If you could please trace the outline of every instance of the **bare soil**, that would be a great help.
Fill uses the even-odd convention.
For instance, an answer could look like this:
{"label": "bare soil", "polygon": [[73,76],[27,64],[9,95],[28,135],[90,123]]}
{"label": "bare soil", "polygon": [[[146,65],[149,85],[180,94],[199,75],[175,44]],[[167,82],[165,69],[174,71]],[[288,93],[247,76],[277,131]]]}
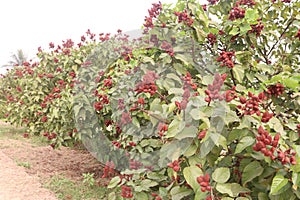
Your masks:
{"label": "bare soil", "polygon": [[[52,192],[42,187],[42,183],[49,179],[55,175],[62,175],[71,180],[78,181],[83,179],[83,173],[94,173],[96,178],[101,176],[102,166],[90,153],[85,150],[78,150],[65,147],[58,149],[53,149],[49,146],[37,146],[31,143],[29,138],[28,141],[10,139],[0,139],[0,200],[56,200],[55,194]],[[26,162],[30,166],[21,166]],[[0,123],[0,127],[6,124]]]}

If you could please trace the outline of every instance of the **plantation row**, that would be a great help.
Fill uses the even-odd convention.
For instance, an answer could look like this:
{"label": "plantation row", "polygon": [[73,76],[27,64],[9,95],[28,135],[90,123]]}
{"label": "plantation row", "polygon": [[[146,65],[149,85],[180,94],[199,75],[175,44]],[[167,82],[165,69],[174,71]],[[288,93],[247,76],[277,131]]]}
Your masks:
{"label": "plantation row", "polygon": [[47,137],[52,147],[56,148],[62,145],[69,146],[80,142],[104,164],[103,177],[111,180],[107,187],[110,191],[108,199],[237,199],[241,200],[246,199],[300,199],[300,193],[300,66],[300,14],[299,10],[300,2],[283,0],[267,1],[242,0],[234,1],[226,1],[210,0],[208,5],[201,5],[195,0],[178,0],[177,5],[164,5],[155,2],[145,18],[143,37],[136,39],[131,39],[119,30],[116,35],[106,34],[97,35],[88,30],[77,45],[70,38],[61,45],[49,44],[50,51],[39,49],[38,53],[39,63],[26,62],[21,66],[17,66],[1,78],[1,114],[11,123],[28,128],[28,133]]}

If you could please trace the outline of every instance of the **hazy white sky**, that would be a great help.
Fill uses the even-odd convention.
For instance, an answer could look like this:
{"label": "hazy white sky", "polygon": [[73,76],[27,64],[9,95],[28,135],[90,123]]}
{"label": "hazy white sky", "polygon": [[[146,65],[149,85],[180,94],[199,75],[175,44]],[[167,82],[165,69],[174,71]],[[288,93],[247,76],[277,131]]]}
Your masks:
{"label": "hazy white sky", "polygon": [[[72,0],[4,0],[0,2],[0,25],[1,29],[0,36],[0,66],[6,64],[10,59],[10,55],[18,49],[23,49],[30,59],[34,57],[39,46],[47,50],[49,42],[53,42],[57,44],[64,40],[71,38],[76,42],[79,42],[80,36],[84,34],[87,29],[91,29],[93,33],[110,32],[115,33],[119,28],[124,31],[128,31],[140,28],[144,21],[144,17],[148,14],[148,10],[153,2],[158,2],[158,0]],[[161,0],[162,3],[174,3],[178,0]]]}

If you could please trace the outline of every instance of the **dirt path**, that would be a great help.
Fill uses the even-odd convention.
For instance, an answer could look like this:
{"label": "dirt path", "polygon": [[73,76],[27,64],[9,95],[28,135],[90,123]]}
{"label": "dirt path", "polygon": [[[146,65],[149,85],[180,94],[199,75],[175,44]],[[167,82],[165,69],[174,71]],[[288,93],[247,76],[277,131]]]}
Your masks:
{"label": "dirt path", "polygon": [[[18,140],[9,138],[2,138],[0,141],[0,200],[57,200],[54,193],[42,187],[42,184],[49,180],[54,176],[63,174],[68,179],[76,181],[83,181],[83,173],[95,173],[95,178],[99,177],[103,174],[100,174],[103,168],[99,162],[85,150],[77,150],[64,147],[54,150],[49,145],[43,146],[38,146],[31,143],[29,139]],[[17,166],[25,163],[29,165],[29,167]],[[0,126],[4,126],[0,122]]]}
{"label": "dirt path", "polygon": [[0,150],[0,200],[57,200],[55,194],[42,187],[38,179],[31,176],[26,173],[23,167],[17,166],[15,162],[7,156]]}

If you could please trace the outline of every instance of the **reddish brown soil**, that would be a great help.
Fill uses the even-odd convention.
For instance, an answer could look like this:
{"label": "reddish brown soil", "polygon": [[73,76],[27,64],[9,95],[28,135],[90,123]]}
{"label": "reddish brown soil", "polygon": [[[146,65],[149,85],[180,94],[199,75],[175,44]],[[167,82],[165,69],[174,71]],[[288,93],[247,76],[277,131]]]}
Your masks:
{"label": "reddish brown soil", "polygon": [[[66,178],[77,181],[83,179],[82,173],[95,173],[96,178],[101,176],[100,172],[102,168],[99,162],[85,150],[77,150],[64,147],[56,150],[53,149],[49,146],[36,146],[30,143],[30,138],[28,141],[24,141],[11,139],[0,140],[0,200],[56,200],[55,195],[50,191],[43,188],[41,183],[55,175],[59,175],[63,174]],[[30,168],[18,166],[18,163],[30,163]]]}

